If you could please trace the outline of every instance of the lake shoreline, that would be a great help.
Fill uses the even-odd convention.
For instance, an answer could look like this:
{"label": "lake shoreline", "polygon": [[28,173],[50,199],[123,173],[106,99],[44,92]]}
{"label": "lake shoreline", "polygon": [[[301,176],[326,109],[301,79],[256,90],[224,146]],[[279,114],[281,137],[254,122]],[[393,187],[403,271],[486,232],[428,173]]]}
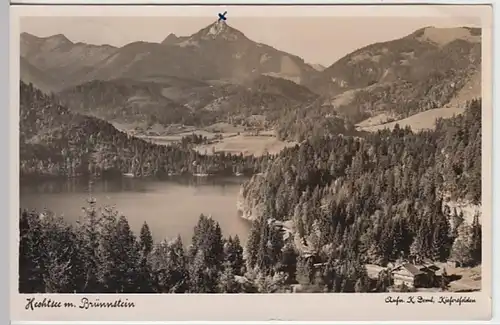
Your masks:
{"label": "lake shoreline", "polygon": [[185,177],[177,176],[161,180],[154,178],[121,178],[109,180],[92,180],[90,191],[88,178],[39,180],[29,183],[24,182],[20,187],[20,209],[35,210],[41,212],[46,209],[64,217],[69,222],[74,224],[82,214],[81,209],[88,204],[87,199],[91,196],[96,199],[97,207],[116,206],[120,215],[124,215],[130,220],[132,231],[137,232],[145,221],[149,224],[156,239],[173,238],[179,233],[186,243],[190,242],[193,229],[200,214],[210,216],[219,223],[228,236],[238,235],[244,242],[249,232],[249,223],[240,217],[234,205],[241,185],[247,179],[243,177]]}

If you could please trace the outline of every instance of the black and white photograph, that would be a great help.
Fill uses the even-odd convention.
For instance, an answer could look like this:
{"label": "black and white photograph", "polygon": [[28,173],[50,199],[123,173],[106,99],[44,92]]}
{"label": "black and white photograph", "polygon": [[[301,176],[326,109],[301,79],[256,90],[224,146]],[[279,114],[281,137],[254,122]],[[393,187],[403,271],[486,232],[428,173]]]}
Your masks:
{"label": "black and white photograph", "polygon": [[[243,8],[214,6],[203,9],[204,15],[36,15],[19,17],[19,112],[19,137],[18,292],[22,294],[189,294],[416,293],[471,293],[484,291],[484,225],[491,217],[484,208],[483,168],[483,118],[493,110],[484,100],[483,67],[484,31],[480,17],[463,15],[435,16],[295,16],[277,17],[242,14]],[[254,13],[271,9],[254,7]]]}

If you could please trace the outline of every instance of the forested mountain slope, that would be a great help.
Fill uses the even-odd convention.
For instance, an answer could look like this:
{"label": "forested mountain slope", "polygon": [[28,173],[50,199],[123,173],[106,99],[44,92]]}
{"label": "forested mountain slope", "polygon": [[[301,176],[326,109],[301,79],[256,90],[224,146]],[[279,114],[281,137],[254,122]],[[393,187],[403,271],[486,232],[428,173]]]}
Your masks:
{"label": "forested mountain slope", "polygon": [[258,76],[241,84],[219,83],[212,83],[183,78],[151,78],[141,81],[136,81],[132,79],[119,79],[107,81],[94,81],[66,89],[56,94],[61,101],[73,111],[97,116],[110,122],[127,123],[146,123],[153,124],[158,123],[164,126],[177,123],[194,126],[206,126],[219,122],[246,124],[255,115],[262,115],[270,126],[281,125],[283,118],[297,109],[302,105],[317,100],[318,96],[305,87],[284,79],[267,76]]}
{"label": "forested mountain slope", "polygon": [[21,82],[20,87],[20,167],[22,176],[34,175],[71,176],[91,174],[100,175],[105,172],[128,173],[144,176],[171,172],[176,173],[191,172],[195,164],[202,164],[212,172],[231,171],[234,164],[240,164],[244,170],[253,170],[260,167],[257,158],[226,155],[203,156],[194,151],[176,146],[159,146],[131,136],[117,130],[109,123],[93,117],[72,113],[64,106],[60,105],[56,97],[47,95],[32,86]]}
{"label": "forested mountain slope", "polygon": [[[444,106],[459,92],[474,75],[481,72],[481,30],[477,28],[442,28],[428,27],[420,29],[409,35],[400,39],[368,45],[347,55],[324,70],[308,85],[312,89],[328,97],[328,102],[334,105],[338,111],[349,117],[352,121],[357,122],[381,112],[393,114],[397,119],[406,117],[425,110]],[[474,95],[479,98],[480,93]]]}
{"label": "forested mountain slope", "polygon": [[[294,236],[293,245],[304,253],[313,254],[318,262],[324,262],[349,259],[367,263],[383,264],[401,257],[417,256],[438,261],[452,257],[466,263],[480,259],[477,246],[473,257],[453,247],[459,232],[468,232],[472,222],[476,230],[480,228],[478,217],[463,223],[464,215],[445,207],[448,200],[462,200],[474,204],[481,204],[481,100],[470,102],[464,114],[447,120],[438,121],[436,130],[414,133],[408,128],[402,129],[396,126],[392,131],[384,130],[358,138],[338,136],[312,138],[300,146],[284,150],[262,175],[257,175],[244,185],[241,192],[240,206],[248,218],[255,220],[248,243],[248,251],[252,263],[266,263],[262,243],[270,239],[269,231],[265,230],[270,221],[285,222],[286,227]],[[476,232],[474,243],[479,246]]]}

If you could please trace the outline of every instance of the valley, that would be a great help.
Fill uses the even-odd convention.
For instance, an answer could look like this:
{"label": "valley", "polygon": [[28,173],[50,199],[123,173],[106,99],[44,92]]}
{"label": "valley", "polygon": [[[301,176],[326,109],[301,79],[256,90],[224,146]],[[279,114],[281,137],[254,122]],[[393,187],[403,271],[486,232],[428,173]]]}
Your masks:
{"label": "valley", "polygon": [[176,143],[180,143],[183,137],[188,137],[193,134],[202,135],[208,138],[208,143],[204,144],[196,145],[192,148],[201,154],[208,155],[212,155],[216,153],[228,153],[237,155],[241,154],[245,156],[252,156],[259,157],[266,154],[276,155],[282,150],[287,147],[296,146],[296,142],[278,140],[271,130],[270,135],[256,135],[251,133],[241,132],[240,134],[236,133],[212,133],[201,130],[193,130],[195,131],[166,136],[138,136],[139,138],[161,145],[170,145]]}
{"label": "valley", "polygon": [[220,122],[204,128],[198,128],[193,126],[177,125],[171,125],[164,127],[160,125],[153,125],[145,130],[136,124],[130,125],[126,125],[118,123],[112,123],[116,128],[131,135],[149,142],[160,145],[170,145],[182,143],[183,138],[188,138],[194,135],[204,138],[203,143],[193,145],[192,148],[201,154],[208,155],[222,152],[232,154],[257,157],[267,154],[275,155],[285,148],[294,146],[299,143],[294,141],[282,140],[277,138],[275,131],[271,130],[261,130],[240,126],[236,126],[226,123]]}

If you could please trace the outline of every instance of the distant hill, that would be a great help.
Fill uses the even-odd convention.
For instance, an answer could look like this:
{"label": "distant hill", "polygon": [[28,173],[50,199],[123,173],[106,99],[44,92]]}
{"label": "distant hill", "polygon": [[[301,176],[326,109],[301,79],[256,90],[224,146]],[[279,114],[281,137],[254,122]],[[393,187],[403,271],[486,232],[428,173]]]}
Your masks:
{"label": "distant hill", "polygon": [[259,76],[240,85],[224,83],[202,82],[194,80],[175,78],[151,78],[155,81],[137,81],[130,79],[118,79],[106,81],[94,81],[66,89],[56,95],[61,101],[75,112],[93,115],[111,122],[126,123],[142,123],[167,125],[175,123],[198,126],[205,126],[221,121],[241,124],[246,124],[253,115],[263,115],[271,122],[276,121],[288,111],[303,103],[316,99],[318,96],[306,88],[284,79],[265,76]]}
{"label": "distant hill", "polygon": [[319,97],[306,87],[299,85],[292,81],[283,78],[261,75],[247,83],[251,90],[259,92],[263,92],[275,94],[284,96],[291,99],[301,102],[308,102],[306,101]]}
{"label": "distant hill", "polygon": [[308,86],[312,89],[328,98],[328,103],[333,104],[338,111],[350,117],[353,121],[357,122],[367,117],[386,112],[394,113],[400,119],[425,110],[442,107],[452,99],[461,88],[481,70],[481,30],[476,28],[442,28],[426,27],[400,39],[370,45],[355,51],[339,60],[316,76]]}
{"label": "distant hill", "polygon": [[408,126],[414,131],[419,131],[427,129],[435,129],[437,120],[441,118],[447,119],[464,112],[469,102],[481,97],[481,86],[480,73],[476,72],[468,81],[453,97],[447,104],[442,107],[429,110],[415,114],[403,119],[397,120],[385,114],[381,114],[357,124],[357,129],[363,131],[374,132],[383,129],[393,129],[397,123],[402,128]]}
{"label": "distant hill", "polygon": [[96,80],[64,90],[57,94],[61,101],[75,112],[91,115],[113,122],[126,123],[162,123],[166,124],[175,123],[183,123],[188,122],[192,113],[190,109],[169,99],[161,94],[162,90],[167,84],[154,82],[142,81],[141,82],[128,79],[118,79],[110,81],[102,81]]}
{"label": "distant hill", "polygon": [[43,72],[28,62],[25,58],[21,57],[20,60],[20,79],[27,84],[31,83],[36,85],[41,90],[46,93],[54,92],[57,89],[58,81],[51,77],[50,75]]}
{"label": "distant hill", "polygon": [[26,61],[44,73],[46,77],[56,81],[55,88],[58,90],[70,85],[74,85],[80,83],[96,64],[110,55],[118,49],[108,45],[99,46],[82,43],[74,43],[61,34],[44,38],[35,36],[27,33],[20,34],[20,54]]}

